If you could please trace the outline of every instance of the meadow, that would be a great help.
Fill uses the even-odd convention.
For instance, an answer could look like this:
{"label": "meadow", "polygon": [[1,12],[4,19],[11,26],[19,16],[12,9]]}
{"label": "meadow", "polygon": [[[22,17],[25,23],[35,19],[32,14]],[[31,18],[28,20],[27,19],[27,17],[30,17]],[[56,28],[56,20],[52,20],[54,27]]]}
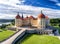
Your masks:
{"label": "meadow", "polygon": [[0,29],[0,41],[2,41],[6,39],[11,36],[11,35],[15,33],[15,32],[10,30]]}
{"label": "meadow", "polygon": [[25,37],[24,38],[22,41],[18,41],[18,43],[16,44],[60,44],[60,40],[56,37],[54,36],[42,35],[33,34],[29,34]]}

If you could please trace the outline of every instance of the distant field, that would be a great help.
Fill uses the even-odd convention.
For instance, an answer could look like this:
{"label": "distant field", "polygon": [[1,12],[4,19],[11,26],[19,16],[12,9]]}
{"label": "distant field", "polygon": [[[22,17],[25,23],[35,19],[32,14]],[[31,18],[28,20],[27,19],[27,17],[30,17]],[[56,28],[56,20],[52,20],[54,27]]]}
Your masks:
{"label": "distant field", "polygon": [[20,42],[20,41],[16,44],[59,44],[60,44],[60,40],[56,37],[45,35],[41,35],[29,34],[31,35],[27,35],[21,42],[21,43]]}
{"label": "distant field", "polygon": [[14,34],[14,31],[8,30],[4,30],[0,29],[1,30],[2,30],[0,33],[0,41],[1,41],[7,38],[13,34]]}

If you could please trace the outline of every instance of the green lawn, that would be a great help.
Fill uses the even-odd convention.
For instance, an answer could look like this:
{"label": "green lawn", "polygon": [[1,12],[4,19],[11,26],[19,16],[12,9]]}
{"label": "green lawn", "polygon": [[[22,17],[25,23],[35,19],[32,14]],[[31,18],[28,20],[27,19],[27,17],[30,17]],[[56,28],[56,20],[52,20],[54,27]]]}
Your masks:
{"label": "green lawn", "polygon": [[16,32],[9,30],[4,30],[0,29],[1,30],[0,35],[0,41],[1,41],[7,38],[13,34],[14,33]]}
{"label": "green lawn", "polygon": [[[24,38],[21,42],[21,44],[60,44],[60,41],[57,37],[45,35],[41,35],[31,34],[30,35],[26,35],[28,36]],[[20,42],[16,43],[19,44],[20,44]]]}

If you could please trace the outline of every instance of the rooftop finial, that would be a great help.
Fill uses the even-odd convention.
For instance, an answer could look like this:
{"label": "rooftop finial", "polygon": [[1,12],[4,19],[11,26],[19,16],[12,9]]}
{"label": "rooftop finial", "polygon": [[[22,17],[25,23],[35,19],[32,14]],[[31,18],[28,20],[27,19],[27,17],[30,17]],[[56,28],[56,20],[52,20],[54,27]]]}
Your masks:
{"label": "rooftop finial", "polygon": [[19,12],[16,13],[19,15]]}
{"label": "rooftop finial", "polygon": [[22,15],[22,20],[24,17],[23,16],[23,12]]}
{"label": "rooftop finial", "polygon": [[41,13],[42,15],[42,11],[41,9]]}

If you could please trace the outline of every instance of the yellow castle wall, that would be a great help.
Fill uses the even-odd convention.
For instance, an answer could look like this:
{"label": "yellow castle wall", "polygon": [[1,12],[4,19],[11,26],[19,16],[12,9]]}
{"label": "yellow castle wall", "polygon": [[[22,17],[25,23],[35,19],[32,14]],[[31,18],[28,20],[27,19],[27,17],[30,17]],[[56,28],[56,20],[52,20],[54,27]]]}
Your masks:
{"label": "yellow castle wall", "polygon": [[20,19],[15,19],[15,26],[19,26],[17,27],[22,26],[22,20]]}
{"label": "yellow castle wall", "polygon": [[38,27],[37,26],[37,20],[31,20],[31,22],[32,26]]}
{"label": "yellow castle wall", "polygon": [[28,25],[29,23],[29,21],[27,20],[23,20],[23,25]]}
{"label": "yellow castle wall", "polygon": [[42,29],[46,27],[46,21],[44,17],[43,19],[39,19],[37,20],[38,24],[37,23],[39,29],[40,27]]}
{"label": "yellow castle wall", "polygon": [[[35,19],[32,19],[28,20],[30,19],[27,20],[15,19],[15,26],[23,26],[27,25],[25,26],[29,25],[30,22],[32,26],[40,28],[45,28],[46,24],[45,26],[46,20],[44,19],[37,19],[33,20]],[[42,20],[42,21],[41,22],[41,20]]]}

